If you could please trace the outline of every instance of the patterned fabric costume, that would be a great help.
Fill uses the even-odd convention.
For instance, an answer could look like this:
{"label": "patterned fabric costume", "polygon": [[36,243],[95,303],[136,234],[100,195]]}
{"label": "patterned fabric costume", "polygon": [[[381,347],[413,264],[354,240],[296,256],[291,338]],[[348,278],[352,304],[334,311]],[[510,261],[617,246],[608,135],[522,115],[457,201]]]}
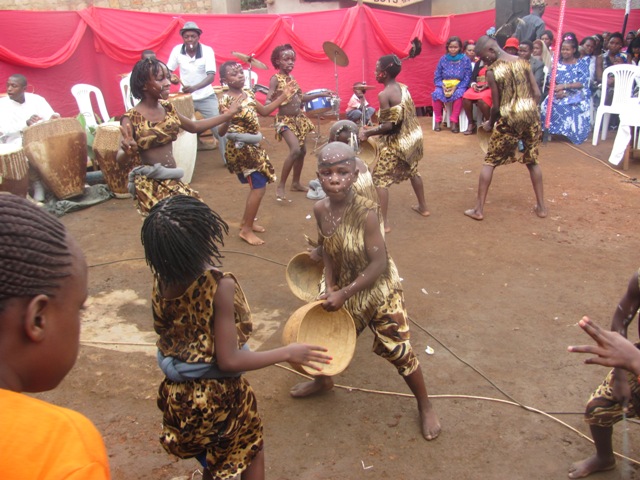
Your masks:
{"label": "patterned fabric costume", "polygon": [[[310,132],[316,130],[313,122],[306,117],[302,112],[294,116],[277,114],[275,118],[275,135],[277,140],[282,140],[282,132],[286,129],[291,130],[297,138],[299,143],[300,147],[304,146],[306,137]],[[278,83],[273,98],[277,98],[284,90],[288,83],[295,86],[295,93],[292,98],[298,97],[298,101],[301,101],[303,93],[296,80],[282,73],[278,73],[274,75]],[[291,100],[287,100],[281,104],[281,106],[289,104]]]}
{"label": "patterned fabric costume", "polygon": [[[164,119],[159,122],[150,122],[139,112],[134,108],[122,115],[130,119],[133,137],[138,146],[138,164],[142,164],[140,157],[140,152],[169,144],[176,140],[179,132],[181,123],[174,106],[169,101],[159,101],[166,113]],[[179,194],[191,196],[200,199],[198,192],[192,189],[188,184],[176,179],[166,180],[152,179],[138,174],[135,179],[136,193],[136,207],[141,215],[146,216],[153,205],[166,197]]]}
{"label": "patterned fabric costume", "polygon": [[[567,96],[563,98],[554,97],[549,128],[549,133],[562,135],[566,137],[574,144],[581,144],[587,139],[591,128],[591,95],[589,87],[590,77],[588,59],[580,59],[574,64],[558,63],[556,77],[556,85],[575,83],[580,83],[584,86],[579,89],[566,90]],[[543,122],[546,117],[548,100],[544,99],[541,106],[541,116]]]}
{"label": "patterned fabric costume", "polygon": [[[276,181],[275,171],[269,160],[267,153],[259,144],[245,143],[241,148],[237,148],[235,142],[228,141],[226,145],[226,151],[227,167],[231,173],[247,176],[254,172],[262,173],[270,183]],[[249,90],[245,90],[246,97],[241,104],[241,110],[232,117],[227,133],[241,133],[258,134],[260,130],[259,118],[256,109],[256,101],[255,94]],[[220,110],[223,114],[229,107],[233,98],[226,93],[220,101]]]}
{"label": "patterned fabric costume", "polygon": [[[229,378],[211,379],[200,379],[182,382],[174,382],[165,378],[159,388],[157,405],[163,412],[163,427],[160,440],[166,451],[181,458],[190,458],[206,452],[206,461],[214,479],[230,479],[244,471],[263,446],[262,423],[257,411],[256,398],[249,384],[243,376]],[[247,342],[252,330],[251,313],[243,291],[233,275],[215,270],[207,270],[179,297],[166,299],[161,296],[157,283],[154,287],[153,302],[154,329],[159,335],[157,346],[161,353],[189,363],[203,362],[216,363],[216,357],[212,322],[215,314],[214,298],[219,281],[224,277],[230,277],[235,281],[234,312],[239,349]]]}
{"label": "patterned fabric costume", "polygon": [[[624,418],[623,406],[614,398],[612,385],[613,370],[611,370],[603,382],[591,396],[588,402],[585,414],[585,420],[588,424],[603,427],[611,427]],[[631,393],[631,397],[628,406],[627,418],[634,418],[640,416],[640,386],[638,382],[638,378],[630,372],[625,372]],[[636,343],[636,347],[640,349],[640,343]],[[640,276],[639,278],[639,287],[640,285]],[[640,268],[638,272],[640,275]]]}
{"label": "patterned fabric costume", "polygon": [[[526,164],[537,164],[538,148],[541,139],[540,119],[529,80],[530,66],[529,62],[524,60],[510,61],[497,60],[487,68],[492,71],[500,93],[500,117],[494,126],[489,143],[488,150],[484,163],[495,167],[512,163],[516,161]],[[519,139],[523,142],[524,148],[523,156],[518,160],[515,155]]]}
{"label": "patterned fabric costume", "polygon": [[380,124],[390,122],[394,124],[393,132],[379,136],[376,140],[378,145],[379,157],[372,174],[375,186],[379,188],[386,188],[395,183],[399,183],[412,177],[418,175],[418,163],[423,155],[423,134],[415,113],[415,106],[406,85],[397,83],[401,90],[401,104],[379,111],[378,116]]}
{"label": "patterned fabric costume", "polygon": [[[359,335],[367,325],[374,333],[373,351],[393,364],[402,376],[408,376],[416,370],[419,364],[409,342],[410,333],[399,276],[394,262],[387,252],[387,267],[372,286],[353,295],[345,302],[344,306],[354,319]],[[330,236],[324,236],[319,228],[319,237],[321,246],[331,259],[335,283],[340,289],[348,286],[364,271],[368,264],[368,257],[366,252],[364,238],[366,218],[370,211],[377,211],[377,205],[355,193],[353,200],[345,209],[341,223]]]}

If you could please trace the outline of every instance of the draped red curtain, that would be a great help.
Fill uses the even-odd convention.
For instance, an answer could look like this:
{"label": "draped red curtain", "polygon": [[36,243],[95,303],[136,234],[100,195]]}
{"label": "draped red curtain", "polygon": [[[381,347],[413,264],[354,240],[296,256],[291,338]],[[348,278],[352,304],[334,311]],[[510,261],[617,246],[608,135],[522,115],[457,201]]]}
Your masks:
{"label": "draped red curtain", "polygon": [[[338,89],[343,109],[352,93],[351,86],[355,81],[364,81],[375,86],[374,71],[376,59],[392,52],[403,58],[407,56],[414,36],[423,41],[423,52],[418,58],[405,60],[399,80],[408,85],[417,106],[430,105],[434,70],[438,60],[445,52],[444,44],[450,35],[476,39],[494,24],[495,12],[491,10],[467,14],[435,17],[421,17],[374,9],[364,5],[341,10],[285,15],[177,15],[98,8],[68,12],[2,11],[0,18],[0,80],[14,73],[22,73],[27,77],[32,90],[46,98],[62,116],[74,116],[79,112],[69,89],[76,83],[88,83],[101,88],[111,116],[121,115],[124,110],[119,84],[121,75],[129,72],[143,50],[152,48],[161,59],[166,61],[173,46],[182,42],[178,31],[186,21],[195,21],[203,31],[201,42],[214,48],[218,64],[233,59],[232,50],[254,55],[269,67],[268,71],[258,69],[259,83],[267,85],[274,70],[270,61],[271,50],[279,44],[290,43],[297,53],[297,62],[293,74],[305,91],[320,88]],[[624,11],[618,10],[568,9],[564,30],[575,32],[580,37],[605,30],[614,31],[621,28]],[[332,41],[345,51],[350,60],[349,67],[336,67],[321,48],[324,41]],[[544,19],[552,30],[557,23],[557,8],[547,8]],[[634,9],[627,24],[633,28],[640,25],[640,11]],[[369,101],[377,107],[376,89],[368,94]]]}

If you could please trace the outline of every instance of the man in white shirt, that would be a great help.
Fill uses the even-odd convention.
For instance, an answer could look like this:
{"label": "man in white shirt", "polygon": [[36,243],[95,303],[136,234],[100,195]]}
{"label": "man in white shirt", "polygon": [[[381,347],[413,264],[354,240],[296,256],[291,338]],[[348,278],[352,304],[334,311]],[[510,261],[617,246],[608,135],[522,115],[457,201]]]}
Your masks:
{"label": "man in white shirt", "polygon": [[[218,99],[211,84],[214,79],[216,70],[215,55],[213,49],[200,43],[199,39],[202,32],[195,22],[186,22],[184,26],[180,31],[184,43],[174,47],[167,62],[167,66],[172,72],[179,67],[180,77],[173,74],[171,80],[173,84],[182,83],[181,91],[192,95],[195,110],[201,113],[204,118],[208,118],[219,115]],[[226,164],[225,153],[225,138],[219,136],[217,128],[213,128],[212,131],[219,144],[219,149],[224,163]]]}
{"label": "man in white shirt", "polygon": [[[0,98],[0,143],[22,146],[22,130],[41,121],[60,117],[42,96],[26,92],[27,80],[25,76],[20,74],[12,74],[7,81],[7,96]],[[34,199],[41,202],[45,200],[44,188],[36,171],[30,166],[29,173]]]}
{"label": "man in white shirt", "polygon": [[27,85],[27,81],[26,77],[20,74],[15,74],[10,76],[7,82],[7,96],[0,98],[0,139],[1,143],[8,143],[22,146],[22,131],[27,127],[41,121],[59,117],[45,99],[41,96],[32,93],[26,92]]}

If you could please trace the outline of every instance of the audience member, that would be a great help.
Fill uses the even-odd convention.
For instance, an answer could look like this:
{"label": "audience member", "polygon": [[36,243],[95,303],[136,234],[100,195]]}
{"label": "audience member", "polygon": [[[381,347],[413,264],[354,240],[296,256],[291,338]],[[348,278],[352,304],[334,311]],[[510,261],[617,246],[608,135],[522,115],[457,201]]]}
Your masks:
{"label": "audience member", "polygon": [[518,52],[518,56],[524,60],[529,62],[537,84],[541,92],[543,92],[545,72],[544,71],[544,65],[542,61],[532,56],[533,48],[532,42],[526,41],[521,41],[519,47]]}
{"label": "audience member", "polygon": [[[353,86],[353,90],[354,92],[348,103],[346,110],[346,117],[353,122],[362,124],[363,125],[369,125],[372,117],[375,112],[375,109],[369,105],[369,103],[365,97],[366,91],[366,83],[362,82],[356,82]],[[364,113],[364,120],[363,117],[363,111]]]}
{"label": "audience member", "polygon": [[540,38],[545,30],[545,24],[541,17],[543,16],[546,5],[546,0],[531,0],[531,13],[522,18],[517,25],[516,30],[513,36],[520,41],[533,41]]}
{"label": "audience member", "polygon": [[[607,46],[606,52],[596,58],[596,64],[595,81],[601,85],[600,95],[605,95],[605,105],[611,105],[614,89],[614,78],[611,74],[608,78],[603,78],[603,73],[605,69],[615,64],[620,60],[616,60],[621,51],[624,41],[622,34],[618,32],[611,33],[605,32],[609,36],[604,38]],[[612,114],[609,121],[609,127],[613,129],[617,128],[619,121],[618,115]]]}
{"label": "audience member", "polygon": [[546,45],[542,40],[539,39],[532,42],[533,48],[532,56],[540,60],[547,69],[547,73],[551,73],[553,60],[551,54],[548,49]]}
{"label": "audience member", "polygon": [[551,53],[552,51],[553,53],[553,46],[554,36],[551,30],[545,30],[541,36],[540,38],[545,44]]}
{"label": "audience member", "polygon": [[504,51],[505,51],[511,55],[517,56],[518,54],[519,46],[519,42],[517,38],[513,37],[506,39],[506,41],[504,47]]}
{"label": "audience member", "polygon": [[579,52],[581,56],[581,59],[585,59],[589,66],[590,90],[596,88],[595,76],[597,57],[594,53],[596,43],[594,38],[589,36],[584,38],[580,43]]}
{"label": "audience member", "polygon": [[451,36],[446,43],[446,53],[439,61],[434,74],[435,89],[432,94],[433,106],[435,121],[435,131],[441,131],[441,125],[445,103],[452,103],[451,116],[451,133],[459,133],[459,116],[462,109],[462,97],[469,86],[472,71],[470,59],[461,51],[462,43],[459,37]]}
{"label": "audience member", "polygon": [[472,71],[475,66],[477,59],[475,51],[475,41],[473,40],[467,40],[464,45],[463,50],[465,54],[469,59],[471,63],[471,65]]}
{"label": "audience member", "polygon": [[469,121],[468,129],[464,133],[464,135],[471,135],[477,132],[477,126],[473,112],[474,103],[480,111],[484,120],[488,120],[490,115],[490,109],[492,105],[492,93],[486,80],[486,75],[487,67],[482,60],[478,60],[472,74],[470,88],[463,94],[463,108]]}

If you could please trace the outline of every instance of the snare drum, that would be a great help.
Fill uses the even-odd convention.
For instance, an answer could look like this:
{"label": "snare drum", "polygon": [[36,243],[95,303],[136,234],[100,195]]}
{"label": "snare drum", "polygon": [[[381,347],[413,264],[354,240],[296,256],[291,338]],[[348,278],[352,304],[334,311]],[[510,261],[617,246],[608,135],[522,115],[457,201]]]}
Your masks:
{"label": "snare drum", "polygon": [[[318,97],[309,101],[305,103],[305,109],[307,113],[312,113],[316,115],[320,115],[330,111],[334,108],[333,107],[331,101],[331,97],[328,96],[324,97]],[[326,93],[327,89],[317,89],[309,91],[305,94],[310,95],[320,93]]]}
{"label": "snare drum", "polygon": [[[181,180],[187,183],[191,181],[195,166],[198,142],[197,135],[183,130],[181,130],[176,139],[172,145],[173,156],[177,167],[184,169],[184,174]],[[195,119],[194,103],[191,95],[182,93],[169,96],[169,100],[174,106],[179,113],[188,118]]]}
{"label": "snare drum", "polygon": [[97,125],[93,147],[96,162],[102,172],[103,172],[106,183],[116,198],[130,198],[131,196],[128,190],[128,174],[137,164],[136,156],[128,157],[128,160],[117,161],[117,154],[120,148],[121,140],[120,126],[118,122],[108,122]]}
{"label": "snare drum", "polygon": [[26,128],[23,133],[23,147],[30,164],[36,168],[45,184],[58,199],[67,199],[84,194],[88,153],[87,148],[87,136],[84,128],[76,118],[58,118],[41,122]]}
{"label": "snare drum", "polygon": [[8,192],[22,197],[26,197],[28,193],[29,182],[28,169],[28,163],[23,148],[18,145],[6,144],[0,144],[0,192]]}

